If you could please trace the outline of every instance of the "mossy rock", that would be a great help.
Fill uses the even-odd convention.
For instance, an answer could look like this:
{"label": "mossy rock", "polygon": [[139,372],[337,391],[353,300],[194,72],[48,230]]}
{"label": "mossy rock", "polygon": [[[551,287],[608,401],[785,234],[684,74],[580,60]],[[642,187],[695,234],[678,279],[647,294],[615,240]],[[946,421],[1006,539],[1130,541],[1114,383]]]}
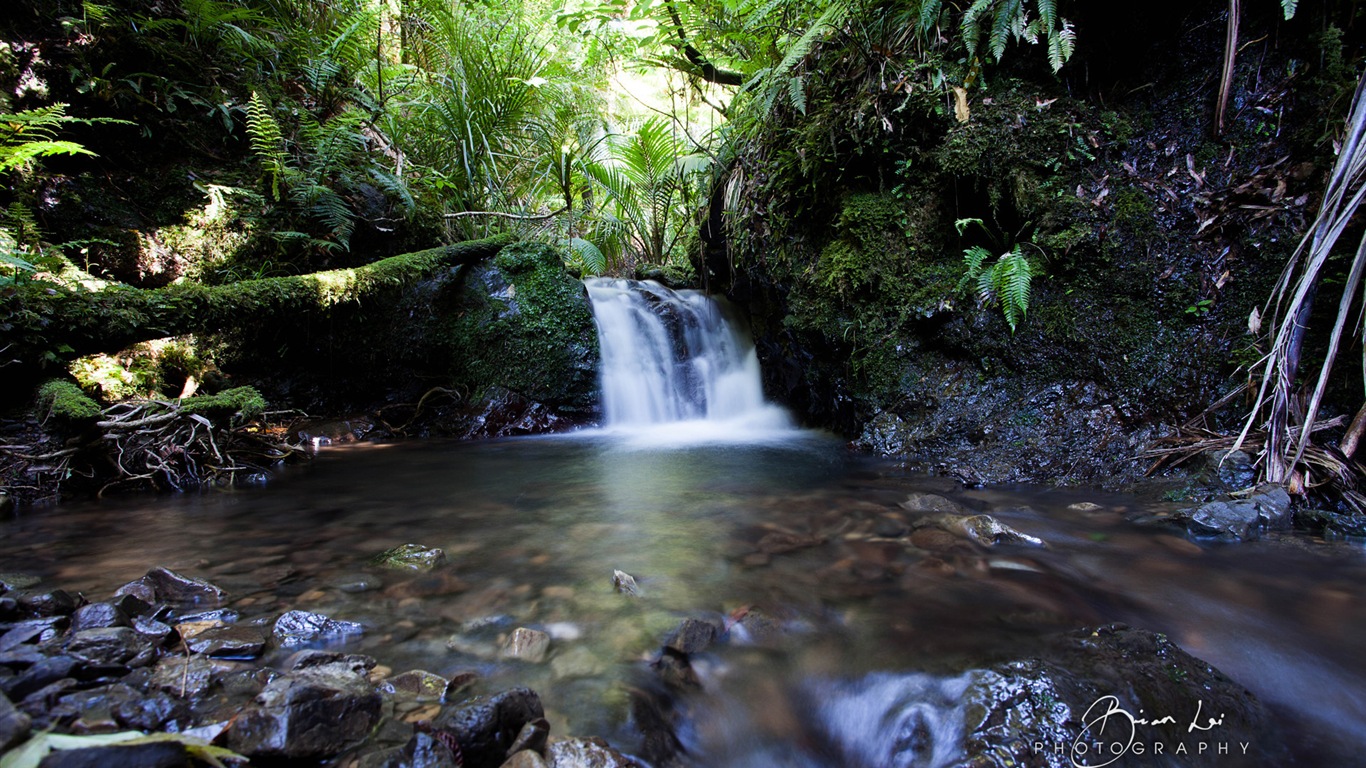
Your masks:
{"label": "mossy rock", "polygon": [[446,556],[442,549],[409,543],[389,549],[372,558],[371,563],[377,566],[393,569],[426,572],[446,563]]}
{"label": "mossy rock", "polygon": [[545,244],[525,243],[506,247],[492,262],[470,267],[461,284],[440,331],[452,365],[452,380],[475,396],[499,386],[527,398],[559,408],[589,409],[596,399],[598,348],[589,299],[582,283],[568,274],[556,249]]}
{"label": "mossy rock", "polygon": [[180,401],[181,412],[210,416],[231,416],[232,420],[238,423],[248,421],[261,415],[265,410],[267,402],[258,390],[249,386],[231,388],[212,395],[201,395]]}

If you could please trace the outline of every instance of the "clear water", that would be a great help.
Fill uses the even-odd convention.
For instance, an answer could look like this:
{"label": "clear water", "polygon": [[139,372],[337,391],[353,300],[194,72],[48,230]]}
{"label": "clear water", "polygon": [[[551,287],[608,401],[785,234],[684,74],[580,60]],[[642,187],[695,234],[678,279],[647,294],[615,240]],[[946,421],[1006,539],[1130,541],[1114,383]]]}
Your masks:
{"label": "clear water", "polygon": [[[410,443],[333,449],[262,488],[204,495],[141,496],[33,510],[0,524],[0,571],[26,571],[97,601],[157,564],[209,579],[228,590],[244,621],[298,607],[365,624],[366,634],[349,645],[397,671],[416,668],[447,675],[476,671],[483,691],[527,684],[542,693],[556,734],[600,735],[630,750],[639,745],[628,716],[627,691],[648,678],[647,660],[683,616],[724,616],[750,606],[780,620],[785,630],[772,642],[733,643],[699,663],[707,699],[683,737],[701,766],[882,765],[876,724],[893,712],[931,721],[956,707],[962,671],[984,661],[1026,655],[1049,633],[1116,620],[1163,633],[1265,698],[1300,741],[1306,764],[1354,764],[1366,741],[1366,559],[1361,548],[1293,535],[1235,546],[1197,546],[1169,533],[1137,528],[1122,519],[1140,505],[1130,497],[1033,488],[963,490],[892,464],[847,455],[840,443],[818,434],[792,431],[764,442],[663,448],[602,433],[475,443]],[[933,557],[900,542],[877,539],[872,528],[912,491],[940,492],[1049,542],[1051,549]],[[417,576],[376,569],[367,560],[388,547],[409,542],[443,547],[451,563],[433,575]],[[496,658],[498,639],[522,625],[554,635],[550,660],[538,665]],[[811,722],[791,716],[787,701],[819,701],[822,736],[845,744],[843,757],[818,760],[801,750]],[[814,546],[767,556],[756,553],[766,535],[815,536]],[[609,583],[614,568],[633,574],[645,594],[637,600],[618,595]],[[952,733],[942,733],[934,746],[956,755]],[[1090,513],[1067,508],[1081,500],[1101,505]],[[365,578],[377,583],[367,592],[346,591]]]}

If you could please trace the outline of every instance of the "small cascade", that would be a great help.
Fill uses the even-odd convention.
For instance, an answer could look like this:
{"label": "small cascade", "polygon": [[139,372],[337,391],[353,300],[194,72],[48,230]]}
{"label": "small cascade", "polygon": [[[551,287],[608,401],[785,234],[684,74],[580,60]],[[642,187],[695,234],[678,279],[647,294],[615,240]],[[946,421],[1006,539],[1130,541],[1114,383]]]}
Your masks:
{"label": "small cascade", "polygon": [[719,303],[699,291],[673,291],[655,282],[596,278],[585,281],[591,299],[601,347],[601,380],[605,426],[610,428],[641,429],[665,425],[706,424],[767,430],[787,430],[793,427],[786,412],[764,400],[757,356],[751,342],[736,330]]}

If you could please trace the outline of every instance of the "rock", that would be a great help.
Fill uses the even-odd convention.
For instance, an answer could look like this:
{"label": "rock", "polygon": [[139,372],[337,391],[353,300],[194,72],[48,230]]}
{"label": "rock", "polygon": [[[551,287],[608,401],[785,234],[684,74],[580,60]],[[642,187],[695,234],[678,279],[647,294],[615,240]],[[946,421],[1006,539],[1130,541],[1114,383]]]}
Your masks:
{"label": "rock", "polygon": [[128,627],[131,623],[129,617],[122,609],[111,603],[92,603],[81,607],[72,614],[71,621],[71,629],[78,630],[99,628]]}
{"label": "rock", "polygon": [[1068,510],[1084,512],[1092,512],[1099,511],[1103,509],[1102,505],[1091,502],[1077,502],[1067,506]]}
{"label": "rock", "polygon": [[429,571],[447,561],[443,550],[410,543],[398,546],[385,551],[374,557],[372,563],[379,566],[400,570]]}
{"label": "rock", "polygon": [[550,636],[542,631],[525,628],[516,628],[503,644],[499,653],[505,658],[517,659],[533,663],[539,663],[545,660],[549,650],[550,642]]}
{"label": "rock", "polygon": [[206,581],[182,575],[162,567],[150,569],[145,576],[120,588],[115,593],[116,597],[131,595],[148,604],[163,603],[178,605],[199,604],[203,603],[219,604],[227,597],[223,590]]}
{"label": "rock", "polygon": [[520,752],[527,751],[544,757],[550,732],[550,723],[543,718],[538,718],[525,724],[508,750],[509,756],[514,756]]}
{"label": "rock", "polygon": [[462,762],[451,748],[440,739],[430,734],[420,731],[415,733],[402,749],[396,750],[384,760],[376,764],[375,768],[462,768]]}
{"label": "rock", "polygon": [[761,537],[756,546],[759,551],[765,554],[781,554],[822,544],[822,539],[814,536],[782,531],[773,531]]}
{"label": "rock", "polygon": [[1258,538],[1260,515],[1256,502],[1244,499],[1229,501],[1214,501],[1205,504],[1189,512],[1188,531],[1195,536],[1214,536],[1238,540],[1250,540]]}
{"label": "rock", "polygon": [[94,665],[107,665],[124,664],[137,655],[140,649],[139,637],[132,629],[125,627],[114,627],[110,628],[90,629],[73,632],[66,644],[66,650],[71,656]]}
{"label": "rock", "polygon": [[40,577],[29,574],[14,572],[0,572],[0,593],[10,592],[29,588],[36,585],[41,582]]}
{"label": "rock", "polygon": [[616,591],[622,594],[632,597],[640,597],[642,593],[635,580],[631,575],[619,570],[614,570],[612,577],[612,584]]}
{"label": "rock", "polygon": [[221,625],[199,632],[185,642],[192,653],[203,654],[216,658],[233,659],[251,659],[260,656],[264,650],[266,642],[266,632],[260,627],[245,625]]}
{"label": "rock", "polygon": [[361,654],[347,654],[339,652],[316,649],[306,649],[297,652],[288,659],[283,666],[288,671],[305,669],[326,664],[342,664],[359,673],[366,672],[377,667],[377,661],[372,657]]}
{"label": "rock", "polygon": [[84,666],[84,662],[68,656],[54,656],[41,659],[17,676],[0,682],[0,690],[13,701],[21,701],[34,693],[59,681],[69,678]]}
{"label": "rock", "polygon": [[50,592],[34,594],[21,594],[16,598],[20,608],[31,612],[39,616],[68,616],[73,613],[81,602],[63,590],[58,589]]}
{"label": "rock", "polygon": [[0,638],[0,652],[8,651],[23,644],[35,642],[42,643],[56,637],[59,632],[68,622],[67,617],[57,616],[23,621],[12,624],[8,630]]}
{"label": "rock", "polygon": [[1256,506],[1259,516],[1260,524],[1269,529],[1280,529],[1289,527],[1292,519],[1291,509],[1292,503],[1291,497],[1284,487],[1273,484],[1263,484],[1257,488],[1249,498]]}
{"label": "rock", "polygon": [[899,504],[901,508],[909,512],[926,513],[948,513],[958,515],[966,515],[970,512],[962,505],[943,496],[935,494],[918,492],[913,492],[908,495],[907,499]]}
{"label": "rock", "polygon": [[576,646],[556,653],[550,664],[555,679],[576,678],[588,678],[599,677],[607,672],[609,665],[597,656],[588,647]]}
{"label": "rock", "polygon": [[991,515],[974,515],[936,514],[917,520],[914,524],[916,528],[933,527],[943,530],[986,547],[993,547],[1001,544],[1040,547],[1046,546],[1042,540],[1020,532],[1000,522]]}
{"label": "rock", "polygon": [[381,692],[411,700],[422,701],[440,700],[444,697],[450,684],[446,678],[426,671],[413,670],[388,678],[379,687]]}
{"label": "rock", "polygon": [[140,599],[132,594],[124,594],[115,598],[110,604],[117,608],[130,618],[145,616],[152,613],[152,605]]}
{"label": "rock", "polygon": [[1366,515],[1358,514],[1344,514],[1316,508],[1306,508],[1296,514],[1296,523],[1302,527],[1312,531],[1321,531],[1326,538],[1351,537],[1366,537]]}
{"label": "rock", "polygon": [[123,702],[117,705],[114,714],[116,721],[124,727],[145,731],[160,731],[165,729],[168,723],[175,722],[184,725],[190,721],[190,710],[185,704],[159,691],[138,700]]}
{"label": "rock", "polygon": [[152,671],[149,686],[178,697],[202,696],[227,675],[248,667],[236,662],[214,659],[199,654],[188,658],[183,656],[165,657],[159,660]]}
{"label": "rock", "polygon": [[28,737],[31,724],[29,716],[15,709],[10,699],[0,692],[0,755]]}
{"label": "rock", "polygon": [[256,703],[239,713],[221,737],[229,748],[251,758],[320,759],[335,755],[365,738],[380,717],[381,697],[364,675],[343,664],[325,664],[295,671],[274,680],[256,697]]}
{"label": "rock", "polygon": [[112,745],[53,751],[40,762],[40,768],[183,768],[191,764],[190,754],[183,744],[173,741],[164,741],[133,745]]}
{"label": "rock", "polygon": [[555,768],[645,768],[644,764],[612,748],[600,739],[572,739],[553,742],[549,748],[549,764]]}
{"label": "rock", "polygon": [[718,622],[694,618],[687,618],[676,628],[666,640],[664,645],[684,654],[691,654],[706,651],[714,644],[717,638],[723,632],[723,626]]}
{"label": "rock", "polygon": [[295,610],[281,615],[275,622],[272,628],[272,638],[282,647],[289,648],[313,642],[338,641],[363,632],[362,626],[356,623],[331,619],[325,615]]}
{"label": "rock", "polygon": [[479,697],[456,709],[444,710],[432,723],[433,730],[448,734],[456,740],[464,759],[463,768],[498,768],[504,761],[509,749],[525,725],[531,721],[544,718],[544,711],[537,693],[525,688],[516,688],[491,697]]}
{"label": "rock", "polygon": [[422,598],[449,595],[467,591],[470,586],[464,581],[450,573],[430,573],[388,587],[383,591],[386,597],[397,600],[412,598]]}
{"label": "rock", "polygon": [[51,713],[55,715],[70,710],[77,717],[70,727],[75,733],[102,733],[118,731],[120,725],[115,714],[120,707],[134,708],[144,697],[142,693],[127,685],[121,684],[112,684],[74,692],[61,696]]}
{"label": "rock", "polygon": [[135,632],[145,641],[159,646],[169,638],[175,630],[171,626],[144,616],[136,616],[131,623]]}
{"label": "rock", "polygon": [[539,754],[532,751],[520,751],[514,753],[504,762],[500,768],[548,768],[548,765],[543,757]]}
{"label": "rock", "polygon": [[1213,470],[1220,484],[1227,490],[1239,490],[1252,486],[1256,479],[1257,473],[1251,456],[1240,450],[1236,451],[1224,449],[1206,454],[1206,460],[1211,470]]}

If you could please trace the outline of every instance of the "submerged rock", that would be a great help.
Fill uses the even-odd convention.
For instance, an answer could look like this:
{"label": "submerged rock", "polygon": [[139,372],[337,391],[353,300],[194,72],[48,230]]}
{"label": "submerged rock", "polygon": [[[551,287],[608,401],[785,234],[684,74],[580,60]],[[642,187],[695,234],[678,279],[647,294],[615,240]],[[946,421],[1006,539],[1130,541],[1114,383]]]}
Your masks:
{"label": "submerged rock", "polygon": [[548,748],[549,764],[555,768],[645,768],[643,763],[614,749],[601,739],[572,739],[553,742]]}
{"label": "submerged rock", "polygon": [[274,623],[271,634],[275,642],[282,647],[289,648],[316,641],[335,640],[363,633],[363,627],[358,623],[335,620],[321,614],[295,610],[281,615]]}
{"label": "submerged rock", "polygon": [[15,709],[9,698],[4,694],[0,692],[0,753],[4,753],[27,737],[31,726],[31,720],[28,715]]}
{"label": "submerged rock", "polygon": [[325,664],[292,672],[269,683],[256,699],[256,704],[239,713],[222,736],[230,749],[253,758],[319,759],[332,756],[363,739],[380,718],[381,697],[364,675],[344,664]]}
{"label": "submerged rock", "polygon": [[183,575],[162,567],[150,569],[145,576],[118,589],[114,596],[131,595],[149,604],[166,603],[178,605],[206,603],[211,604],[220,604],[227,594],[215,585],[203,580]]}
{"label": "submerged rock", "polygon": [[631,575],[619,570],[614,570],[612,577],[612,585],[617,592],[632,597],[640,597],[642,593],[635,580]]}
{"label": "submerged rock", "polygon": [[991,515],[972,515],[938,514],[916,520],[913,526],[918,529],[930,527],[942,530],[986,547],[993,547],[1001,544],[1040,547],[1047,546],[1041,539],[1018,531],[1002,523]]}
{"label": "submerged rock", "polygon": [[446,557],[443,550],[410,543],[392,548],[381,553],[372,559],[373,564],[392,569],[403,570],[428,571],[446,562]]}
{"label": "submerged rock", "polygon": [[505,658],[517,659],[533,663],[539,663],[544,661],[549,651],[550,643],[550,638],[548,634],[542,631],[525,628],[516,628],[503,644],[500,650],[501,655]]}
{"label": "submerged rock", "polygon": [[1287,528],[1292,520],[1290,496],[1284,488],[1276,485],[1267,484],[1257,488],[1248,498],[1212,501],[1193,509],[1178,512],[1175,517],[1179,519],[1186,519],[1189,532],[1195,536],[1213,536],[1236,540],[1250,540],[1258,538],[1262,530]]}

